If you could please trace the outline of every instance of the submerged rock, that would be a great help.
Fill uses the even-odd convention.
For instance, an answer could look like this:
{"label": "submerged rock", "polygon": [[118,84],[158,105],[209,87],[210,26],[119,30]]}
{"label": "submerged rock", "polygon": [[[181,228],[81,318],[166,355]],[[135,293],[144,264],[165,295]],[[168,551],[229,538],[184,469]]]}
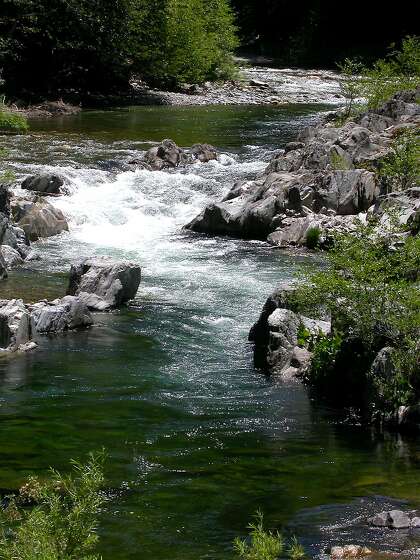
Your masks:
{"label": "submerged rock", "polygon": [[213,160],[218,160],[218,155],[216,149],[212,146],[208,144],[194,144],[191,148],[190,152],[193,160],[197,160],[203,163]]}
{"label": "submerged rock", "polygon": [[377,527],[386,527],[392,529],[406,529],[412,527],[412,521],[410,517],[406,512],[399,510],[392,510],[390,511],[385,511],[377,514],[369,519],[368,521],[372,526]]}
{"label": "submerged rock", "polygon": [[205,163],[209,161],[218,159],[218,155],[216,149],[212,146],[208,144],[195,144],[188,150],[184,150],[178,146],[171,139],[165,139],[160,144],[149,149],[146,153],[143,158],[136,158],[130,161],[129,165],[153,171],[169,169],[173,169],[178,167],[197,162]]}
{"label": "submerged rock", "polygon": [[372,555],[373,551],[367,547],[358,545],[347,545],[343,546],[335,546],[331,548],[330,556],[332,560],[337,560],[353,558],[359,558]]}
{"label": "submerged rock", "polygon": [[137,264],[127,261],[117,261],[110,258],[102,257],[95,257],[86,259],[80,263],[71,266],[69,284],[67,292],[70,295],[78,295],[86,304],[89,308],[101,311],[117,307],[127,302],[135,297],[141,280],[141,269]]}
{"label": "submerged rock", "polygon": [[40,174],[38,175],[30,176],[25,179],[21,185],[22,189],[27,190],[34,191],[38,193],[47,194],[62,194],[60,189],[64,183],[63,179],[59,176],[55,174]]}

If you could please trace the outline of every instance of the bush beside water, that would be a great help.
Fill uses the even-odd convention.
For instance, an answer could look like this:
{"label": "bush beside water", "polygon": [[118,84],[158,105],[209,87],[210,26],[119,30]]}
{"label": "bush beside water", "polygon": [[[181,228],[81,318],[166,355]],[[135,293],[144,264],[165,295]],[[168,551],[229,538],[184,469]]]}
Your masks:
{"label": "bush beside water", "polygon": [[[332,318],[332,333],[328,336],[311,337],[304,331],[300,332],[299,343],[308,347],[313,353],[312,365],[307,377],[307,382],[336,401],[359,405],[370,418],[394,415],[400,406],[418,403],[420,396],[420,368],[419,364],[420,300],[419,282],[420,260],[420,236],[401,232],[397,226],[390,224],[387,231],[378,234],[374,224],[364,225],[360,223],[355,234],[337,234],[330,252],[326,255],[328,266],[322,271],[306,274],[304,283],[298,287],[295,297],[306,314],[313,316],[329,314]],[[372,362],[379,351],[386,347],[392,348],[389,367],[384,370],[371,370]]]}
{"label": "bush beside water", "polygon": [[21,115],[4,110],[0,110],[0,134],[5,132],[6,133],[21,134],[27,132],[29,128],[29,126],[25,117]]}
{"label": "bush beside water", "polygon": [[98,539],[96,532],[99,511],[105,500],[104,495],[101,491],[104,481],[103,469],[105,456],[103,452],[90,454],[88,461],[84,464],[72,461],[72,474],[64,475],[52,469],[48,478],[30,477],[20,489],[17,495],[9,496],[5,501],[7,505],[0,511],[0,559],[5,560],[100,560],[94,552]]}

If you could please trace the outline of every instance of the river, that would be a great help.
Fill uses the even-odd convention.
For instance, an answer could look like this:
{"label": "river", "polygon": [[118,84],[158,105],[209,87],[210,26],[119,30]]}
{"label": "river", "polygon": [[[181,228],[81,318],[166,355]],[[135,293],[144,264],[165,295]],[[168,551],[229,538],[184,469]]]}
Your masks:
{"label": "river", "polygon": [[[142,264],[143,278],[137,297],[130,307],[111,314],[96,314],[93,329],[45,339],[35,352],[0,360],[0,489],[15,489],[29,473],[43,473],[50,466],[66,470],[70,458],[83,458],[88,451],[104,447],[109,454],[106,471],[109,500],[100,521],[101,551],[104,560],[187,560],[232,558],[232,538],[246,533],[246,526],[258,507],[265,512],[267,525],[295,532],[312,554],[322,558],[326,545],[345,542],[385,543],[387,538],[379,531],[364,531],[355,519],[363,513],[381,510],[386,504],[407,500],[418,505],[420,445],[416,438],[373,433],[320,404],[299,383],[275,383],[254,369],[247,334],[269,293],[282,282],[290,281],[301,263],[317,261],[304,254],[274,250],[265,243],[206,237],[182,231],[182,227],[212,200],[219,199],[236,180],[260,173],[275,150],[294,138],[300,128],[315,121],[321,106],[291,105],[282,107],[142,107],[81,113],[67,118],[32,121],[30,136],[0,138],[10,151],[10,163],[19,178],[38,171],[56,171],[65,176],[70,195],[49,200],[64,211],[70,223],[70,232],[33,245],[42,258],[14,271],[1,286],[1,297],[19,296],[28,301],[63,296],[70,262],[94,254],[128,258]],[[127,160],[168,136],[184,147],[200,141],[215,144],[222,153],[219,161],[170,172],[119,172],[99,162]],[[392,537],[389,546],[402,545]]]}

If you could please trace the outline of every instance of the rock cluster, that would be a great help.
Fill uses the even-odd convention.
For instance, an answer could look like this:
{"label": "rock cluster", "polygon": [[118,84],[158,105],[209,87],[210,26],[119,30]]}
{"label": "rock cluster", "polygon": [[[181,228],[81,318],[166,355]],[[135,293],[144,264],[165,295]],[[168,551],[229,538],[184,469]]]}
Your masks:
{"label": "rock cluster", "polygon": [[411,515],[403,511],[399,510],[392,510],[390,511],[386,511],[379,513],[372,517],[368,520],[371,525],[375,527],[384,527],[392,529],[420,528],[420,517],[416,515]]}
{"label": "rock cluster", "polygon": [[332,560],[341,560],[355,558],[360,558],[372,555],[373,551],[367,547],[359,545],[345,545],[343,546],[336,546],[332,547],[330,552],[330,556]]}
{"label": "rock cluster", "polygon": [[20,264],[25,259],[29,252],[29,242],[24,230],[12,220],[11,211],[11,197],[10,192],[6,186],[0,184],[0,279],[7,277],[7,269],[17,264]]}
{"label": "rock cluster", "polygon": [[140,282],[140,267],[132,263],[107,259],[88,259],[77,265],[72,266],[70,274],[69,295],[52,301],[43,300],[34,304],[26,304],[20,299],[0,300],[0,352],[7,352],[24,351],[34,348],[40,335],[56,334],[71,330],[88,327],[93,324],[91,310],[102,311],[117,307],[127,302],[135,296]]}
{"label": "rock cluster", "polygon": [[315,335],[319,333],[328,334],[332,328],[328,321],[320,321],[309,318],[297,313],[293,304],[292,291],[286,288],[277,291],[268,298],[258,320],[252,328],[249,334],[249,340],[254,342],[254,360],[255,366],[262,369],[279,378],[290,379],[304,375],[311,362],[312,353],[298,345],[299,330],[302,328]]}
{"label": "rock cluster", "polygon": [[53,236],[68,230],[68,224],[62,212],[43,198],[45,195],[54,196],[66,193],[62,188],[64,183],[61,177],[53,174],[41,174],[27,177],[22,184],[22,195],[14,196],[6,185],[0,185],[0,279],[7,277],[7,270],[23,263],[30,254],[29,246],[31,241],[35,241],[41,238]]}
{"label": "rock cluster", "polygon": [[393,138],[402,130],[418,126],[420,122],[419,92],[400,93],[377,110],[365,113],[354,122],[349,122],[338,128],[325,124],[304,129],[299,135],[298,141],[290,143],[273,158],[262,176],[253,181],[246,181],[235,184],[224,200],[210,205],[186,227],[196,232],[264,240],[276,246],[305,245],[308,233],[313,228],[319,228],[321,241],[328,240],[329,233],[336,230],[351,231],[354,226],[354,216],[367,214],[380,220],[387,208],[393,206],[400,209],[405,224],[418,224],[420,212],[419,197],[416,189],[410,188],[402,193],[386,194],[374,171],[379,162],[389,153]]}
{"label": "rock cluster", "polygon": [[75,297],[67,296],[61,299],[57,299],[51,302],[42,301],[32,305],[25,304],[21,299],[0,300],[0,352],[26,351],[35,347],[38,335],[61,333],[68,330],[90,326],[93,322],[91,315],[84,302]]}
{"label": "rock cluster", "polygon": [[158,171],[166,169],[172,169],[194,163],[198,162],[205,163],[209,161],[218,159],[218,155],[216,149],[212,146],[208,144],[195,144],[188,150],[184,150],[175,144],[175,142],[169,139],[165,139],[160,144],[149,149],[142,158],[131,160],[128,165],[153,171]]}

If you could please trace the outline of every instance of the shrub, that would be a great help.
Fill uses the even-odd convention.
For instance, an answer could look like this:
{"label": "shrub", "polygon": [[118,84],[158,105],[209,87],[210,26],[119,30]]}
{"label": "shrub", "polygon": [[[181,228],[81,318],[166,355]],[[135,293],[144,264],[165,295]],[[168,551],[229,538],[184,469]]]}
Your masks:
{"label": "shrub", "polygon": [[300,544],[295,536],[293,536],[291,540],[291,542],[288,549],[288,557],[292,560],[301,560],[306,557],[306,554],[304,549],[302,545]]}
{"label": "shrub", "polygon": [[314,226],[314,227],[309,228],[306,235],[306,244],[307,248],[312,249],[318,248],[321,235],[321,230],[318,226]]}
{"label": "shrub", "polygon": [[338,67],[342,74],[341,89],[345,99],[345,107],[343,117],[339,120],[339,124],[356,114],[358,109],[356,105],[357,99],[365,99],[368,108],[373,109],[377,108],[400,91],[413,89],[418,86],[420,78],[420,38],[407,36],[402,42],[400,51],[395,49],[395,45],[391,45],[389,53],[387,57],[376,61],[371,68],[367,68],[357,59],[345,59]]}
{"label": "shrub", "polygon": [[420,37],[406,37],[402,42],[401,50],[395,50],[395,45],[391,45],[389,54],[386,58],[377,60],[371,69],[365,69],[363,73],[363,90],[364,96],[367,100],[368,108],[377,108],[377,107],[400,91],[413,89],[419,84],[420,72]]}
{"label": "shrub", "polygon": [[331,375],[333,375],[335,371],[334,367],[336,358],[341,346],[342,340],[342,336],[339,332],[332,335],[326,335],[322,333],[318,333],[318,334],[310,338],[308,346],[313,353],[311,362],[311,366],[309,370],[307,380],[316,385],[322,385],[328,381]]}
{"label": "shrub", "polygon": [[250,542],[236,538],[234,542],[234,547],[239,557],[244,560],[277,560],[284,550],[284,541],[282,536],[278,531],[274,532],[264,530],[264,520],[262,511],[257,511],[254,522],[249,524],[250,532]]}
{"label": "shrub", "polygon": [[346,58],[343,62],[337,65],[342,77],[340,84],[341,92],[345,99],[345,106],[342,120],[346,120],[353,115],[356,107],[356,103],[362,92],[361,85],[361,74],[363,70],[363,63],[357,59]]}
{"label": "shrub", "polygon": [[404,190],[416,184],[420,181],[420,137],[418,131],[407,131],[399,135],[392,143],[391,153],[384,159],[380,166],[379,175],[382,180],[385,184],[387,192],[399,190]]}
{"label": "shrub", "polygon": [[1,511],[0,556],[3,560],[100,560],[92,552],[98,539],[96,531],[98,513],[105,497],[100,491],[104,481],[103,470],[104,452],[89,455],[89,460],[83,465],[72,460],[73,473],[65,476],[52,469],[49,479],[43,481],[36,477],[30,477],[17,496],[9,497],[8,505]]}
{"label": "shrub", "polygon": [[289,558],[291,560],[300,560],[305,557],[304,547],[298,541],[296,537],[292,537],[286,551],[284,538],[278,531],[272,532],[264,529],[264,519],[262,511],[257,511],[254,522],[249,525],[250,531],[249,539],[242,540],[237,537],[234,542],[234,548],[238,555],[243,560],[277,560],[281,557]]}
{"label": "shrub", "polygon": [[[420,297],[418,284],[420,265],[420,236],[401,237],[391,222],[388,231],[377,233],[373,224],[369,225],[359,224],[354,234],[336,234],[332,249],[327,255],[327,268],[314,273],[309,271],[305,276],[307,280],[296,288],[295,296],[305,314],[320,315],[327,313],[333,318],[333,334],[328,337],[318,337],[313,344],[314,357],[309,381],[315,385],[325,386],[325,381],[335,378],[337,388],[343,378],[343,368],[355,376],[362,372],[367,387],[371,384],[372,391],[371,400],[372,407],[382,411],[396,411],[399,406],[416,402],[420,396],[420,380],[418,334],[420,330]],[[374,381],[369,377],[369,368],[376,353],[385,346],[394,348],[394,374]],[[340,366],[336,368],[335,361],[340,356]],[[354,387],[362,385],[355,379]],[[343,353],[343,342],[347,347]]]}
{"label": "shrub", "polygon": [[21,115],[5,111],[0,111],[0,135],[2,132],[13,133],[18,134],[27,132],[29,126],[25,117]]}

